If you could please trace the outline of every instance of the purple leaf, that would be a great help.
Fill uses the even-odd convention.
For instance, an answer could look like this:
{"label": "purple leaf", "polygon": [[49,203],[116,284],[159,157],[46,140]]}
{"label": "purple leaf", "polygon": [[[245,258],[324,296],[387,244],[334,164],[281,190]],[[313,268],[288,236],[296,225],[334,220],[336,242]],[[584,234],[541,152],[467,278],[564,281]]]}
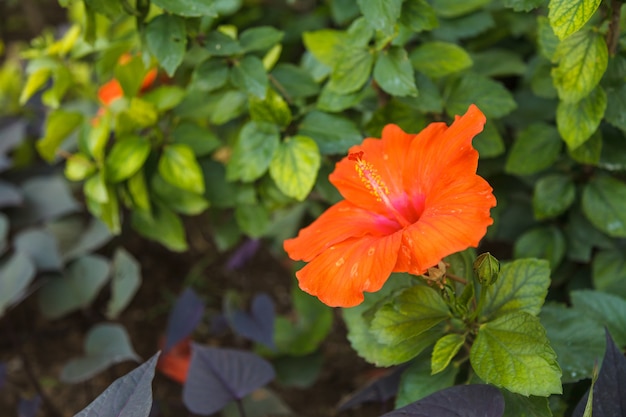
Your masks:
{"label": "purple leaf", "polygon": [[338,411],[344,411],[353,408],[358,405],[368,402],[384,402],[395,396],[397,393],[402,373],[407,369],[408,365],[397,367],[364,387],[353,394],[338,407]]}
{"label": "purple leaf", "polygon": [[230,270],[235,270],[240,268],[244,266],[256,253],[260,245],[260,240],[256,239],[248,239],[235,250],[228,260],[226,264],[226,268]]}
{"label": "purple leaf", "polygon": [[209,415],[220,410],[230,402],[234,400],[240,400],[245,396],[268,383],[274,378],[275,374],[271,364],[262,358],[252,353],[237,350],[206,347],[192,343],[192,356],[186,382],[183,389],[183,401],[187,408],[194,413],[202,415]]}
{"label": "purple leaf", "polygon": [[501,417],[504,412],[504,398],[498,389],[489,385],[464,385],[448,388],[428,396],[420,400],[409,405],[385,414],[381,417],[400,417],[404,416],[415,417]]}
{"label": "purple leaf", "polygon": [[166,339],[164,349],[165,353],[182,340],[193,332],[201,320],[204,313],[204,303],[196,293],[190,288],[186,288],[179,296],[169,316],[166,333]]}
{"label": "purple leaf", "polygon": [[[626,389],[626,359],[620,349],[615,343],[608,330],[605,330],[606,334],[606,351],[598,377],[593,387],[592,411],[593,417],[626,416],[626,396],[623,394]],[[589,394],[589,389],[577,405],[572,417],[582,417],[586,406]]]}
{"label": "purple leaf", "polygon": [[38,395],[30,399],[20,398],[18,405],[18,417],[35,417],[41,405],[41,397]]}
{"label": "purple leaf", "polygon": [[274,303],[266,293],[262,293],[255,296],[252,302],[251,310],[250,314],[240,310],[235,310],[232,314],[231,319],[233,330],[240,335],[253,341],[260,343],[275,351],[274,338],[274,324],[275,314]]}
{"label": "purple leaf", "polygon": [[129,373],[113,382],[106,390],[84,409],[73,417],[148,417],[150,413],[152,405],[152,381],[154,377],[155,368],[160,352],[158,352],[147,361]]}

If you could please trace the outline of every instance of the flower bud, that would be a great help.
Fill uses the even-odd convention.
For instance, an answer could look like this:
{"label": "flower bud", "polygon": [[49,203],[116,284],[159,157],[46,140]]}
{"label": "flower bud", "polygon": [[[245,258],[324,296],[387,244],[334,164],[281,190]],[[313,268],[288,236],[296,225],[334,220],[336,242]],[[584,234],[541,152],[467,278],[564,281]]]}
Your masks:
{"label": "flower bud", "polygon": [[500,270],[500,266],[499,261],[488,252],[486,252],[478,256],[473,265],[473,268],[476,275],[480,284],[486,286],[490,286],[496,282]]}

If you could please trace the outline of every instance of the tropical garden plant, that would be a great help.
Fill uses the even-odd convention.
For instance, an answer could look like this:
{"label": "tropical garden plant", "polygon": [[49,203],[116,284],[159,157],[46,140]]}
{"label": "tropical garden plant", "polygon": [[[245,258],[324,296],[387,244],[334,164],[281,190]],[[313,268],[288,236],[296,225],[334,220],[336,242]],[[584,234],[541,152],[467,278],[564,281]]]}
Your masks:
{"label": "tropical garden plant", "polygon": [[[57,378],[66,385],[88,381],[119,362],[142,360],[132,347],[136,337],[119,322],[139,290],[152,284],[127,246],[137,237],[158,243],[176,258],[194,250],[196,226],[202,224],[216,252],[235,269],[262,247],[283,262],[294,276],[286,307],[270,286],[262,292],[229,291],[213,294],[202,283],[211,276],[192,276],[165,297],[167,325],[149,360],[114,382],[86,408],[71,411],[80,416],[178,415],[163,405],[151,387],[156,370],[183,387],[179,400],[189,412],[201,415],[298,415],[279,396],[281,386],[306,390],[329,367],[322,354],[325,340],[342,325],[354,355],[385,371],[337,405],[340,413],[373,401],[389,405],[376,415],[501,416],[624,416],[626,316],[626,3],[614,0],[58,0],[68,18],[61,28],[41,34],[16,53],[7,47],[0,76],[0,323],[20,348],[15,310],[32,299],[43,320],[62,321],[79,311],[91,320],[84,334],[84,355],[65,362]],[[59,415],[46,388],[32,378],[47,413]],[[0,355],[0,389],[11,377]],[[31,402],[21,415],[35,415],[38,403]]]}

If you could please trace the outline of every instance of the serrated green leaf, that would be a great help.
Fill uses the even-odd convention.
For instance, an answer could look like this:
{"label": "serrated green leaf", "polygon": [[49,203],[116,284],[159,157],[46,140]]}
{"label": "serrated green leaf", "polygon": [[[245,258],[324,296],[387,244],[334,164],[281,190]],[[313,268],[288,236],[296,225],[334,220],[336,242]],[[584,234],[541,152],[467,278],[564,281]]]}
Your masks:
{"label": "serrated green leaf", "polygon": [[183,144],[189,147],[197,157],[202,157],[208,155],[213,151],[219,147],[221,143],[217,137],[211,131],[191,122],[182,122],[175,127],[172,133],[172,142],[175,144]]}
{"label": "serrated green leaf", "polygon": [[478,106],[487,117],[498,118],[508,114],[518,107],[511,93],[500,83],[478,74],[469,72],[464,74],[456,80],[452,82],[447,99],[446,106],[446,111],[451,117],[465,113],[471,104]]}
{"label": "serrated green leaf", "polygon": [[36,146],[39,153],[46,161],[51,162],[54,160],[57,150],[63,142],[79,125],[84,120],[80,113],[66,111],[61,109],[57,109],[48,115],[46,123],[44,136],[37,142]]}
{"label": "serrated green leaf", "polygon": [[343,44],[346,37],[345,33],[337,30],[329,29],[323,29],[315,31],[303,33],[303,42],[309,52],[320,62],[328,67],[332,68],[338,60],[339,56],[343,52],[344,48]]}
{"label": "serrated green leaf", "polygon": [[503,389],[501,392],[504,397],[505,403],[505,407],[504,414],[500,417],[554,417],[550,406],[548,397],[528,396],[513,393]]}
{"label": "serrated green leaf", "polygon": [[166,14],[162,14],[157,16],[146,25],[144,33],[148,49],[167,73],[171,77],[182,62],[185,52],[187,43],[187,34],[184,19],[174,15]]}
{"label": "serrated green leaf", "polygon": [[430,336],[434,336],[430,330],[439,331],[437,326],[451,316],[447,306],[438,292],[428,286],[418,285],[401,292],[389,303],[382,306],[375,314],[371,324],[371,332],[375,334],[380,343],[392,346],[397,350],[396,363],[402,363],[412,358],[433,342]]}
{"label": "serrated green leaf", "polygon": [[465,50],[459,46],[452,43],[437,41],[431,41],[420,45],[410,53],[410,60],[414,68],[419,71],[432,78],[442,77],[462,70],[472,66],[472,60]]}
{"label": "serrated green leaf", "polygon": [[273,69],[271,74],[274,78],[284,89],[290,98],[294,99],[302,97],[307,97],[315,95],[319,92],[319,86],[307,71],[292,64],[286,63],[280,63]]}
{"label": "serrated green leaf", "polygon": [[467,0],[463,1],[451,0],[433,0],[432,4],[438,16],[450,18],[461,16],[469,13],[478,9],[491,2],[493,0]]}
{"label": "serrated green leaf", "polygon": [[589,20],[601,4],[601,0],[550,0],[548,17],[551,25],[555,33],[561,40],[576,32],[583,27],[585,23]]}
{"label": "serrated green leaf", "polygon": [[558,46],[560,42],[558,37],[555,34],[547,17],[543,16],[537,16],[537,39],[539,52],[547,59],[551,61],[553,60]]}
{"label": "serrated green leaf", "polygon": [[163,9],[169,12],[183,16],[196,17],[208,16],[209,17],[216,17],[218,9],[217,10],[216,0],[153,0],[154,4]]}
{"label": "serrated green leaf", "polygon": [[175,186],[166,181],[159,175],[154,175],[151,180],[150,185],[155,200],[159,202],[164,206],[180,214],[192,215],[196,215],[201,213],[209,207],[209,203],[202,195],[185,190]]}
{"label": "serrated green leaf", "polygon": [[240,34],[239,41],[244,52],[257,51],[261,51],[266,50],[279,43],[283,39],[284,33],[271,26],[260,26],[248,29]]}
{"label": "serrated green leaf", "polygon": [[393,33],[396,22],[400,16],[402,0],[357,0],[357,3],[366,19],[373,28],[380,30],[386,33]]}
{"label": "serrated green leaf", "polygon": [[587,96],[577,102],[569,102],[561,101],[557,107],[556,119],[559,132],[571,150],[578,147],[591,137],[598,128],[606,110],[607,106],[607,95],[599,85]]}
{"label": "serrated green leaf", "polygon": [[372,67],[374,63],[374,56],[368,49],[360,48],[349,48],[341,54],[332,71],[329,83],[328,88],[339,94],[347,94],[359,90],[370,78]]}
{"label": "serrated green leaf", "polygon": [[600,130],[597,130],[590,138],[581,145],[575,149],[571,150],[568,147],[568,153],[573,160],[581,164],[597,166],[598,165],[602,154],[603,142]]}
{"label": "serrated green leaf", "polygon": [[261,60],[255,56],[251,55],[247,55],[233,66],[231,70],[231,80],[235,86],[242,90],[259,98],[264,99],[269,85],[266,71]]}
{"label": "serrated green leaf", "polygon": [[244,125],[240,132],[234,147],[233,152],[227,166],[227,180],[232,181],[237,179],[247,183],[256,180],[266,172],[279,145],[279,141],[280,135],[277,127],[273,124],[265,122],[258,122],[252,121]]}
{"label": "serrated green leaf", "polygon": [[616,87],[607,89],[607,105],[605,114],[605,118],[607,122],[620,129],[624,132],[626,132],[626,82]]}
{"label": "serrated green leaf", "polygon": [[128,108],[118,113],[116,121],[116,133],[129,133],[137,129],[155,125],[158,120],[158,112],[155,105],[147,101],[134,97],[133,97]]}
{"label": "serrated green leaf", "polygon": [[614,247],[613,240],[601,232],[590,223],[580,210],[580,208],[575,206],[571,211],[565,229],[568,241],[568,257],[575,261],[583,263],[590,263],[592,256],[592,251],[594,247],[605,249],[610,249]]}
{"label": "serrated green leaf", "polygon": [[596,176],[584,187],[582,198],[582,205],[583,211],[592,224],[600,230],[612,237],[626,237],[626,210],[624,210],[624,201],[626,201],[626,184],[614,178],[607,176]]}
{"label": "serrated green leaf", "polygon": [[148,157],[151,147],[149,142],[146,138],[138,136],[124,137],[118,138],[106,158],[105,167],[106,165],[106,176],[109,181],[114,183],[122,181],[132,176],[139,171]]}
{"label": "serrated green leaf", "polygon": [[597,85],[604,74],[608,64],[608,52],[606,43],[603,37],[598,33],[590,31],[580,31],[564,40],[557,47],[553,59],[558,62],[558,66],[552,69],[553,81],[561,100],[571,102],[577,102],[589,94]]}
{"label": "serrated green leaf", "polygon": [[315,182],[320,165],[321,159],[318,147],[314,140],[305,136],[295,136],[285,140],[277,149],[271,162],[269,168],[270,175],[278,187],[283,193],[300,201],[304,200],[310,192]]}
{"label": "serrated green leaf", "polygon": [[502,266],[496,283],[488,288],[484,306],[481,315],[492,319],[514,313],[522,312],[534,315],[538,314],[544,302],[550,283],[550,269],[547,261],[534,259],[523,259],[507,263]]}
{"label": "serrated green leaf", "polygon": [[527,12],[544,5],[546,0],[504,0],[504,5],[512,9],[517,12]]}
{"label": "serrated green leaf", "polygon": [[504,76],[523,75],[526,71],[526,66],[520,54],[515,52],[503,49],[493,49],[471,54],[471,57],[473,63],[472,70],[483,75],[491,77]]}
{"label": "serrated green leaf", "polygon": [[618,249],[601,250],[595,255],[592,264],[592,276],[594,287],[599,290],[626,298],[626,289],[624,285],[626,281],[626,257],[622,251]]}
{"label": "serrated green leaf", "polygon": [[405,49],[401,47],[392,47],[388,49],[380,52],[376,60],[373,73],[374,78],[381,88],[386,92],[395,96],[418,96],[418,91],[415,82],[414,72]]}
{"label": "serrated green leaf", "polygon": [[445,370],[461,348],[465,342],[465,336],[460,334],[449,334],[439,339],[435,344],[433,349],[431,362],[432,374],[435,375]]}
{"label": "serrated green leaf", "polygon": [[519,237],[514,246],[514,258],[534,258],[545,259],[549,261],[552,270],[556,270],[565,255],[566,245],[566,241],[561,230],[553,226],[537,227],[526,232]]}
{"label": "serrated green leaf", "polygon": [[194,71],[192,77],[191,85],[195,89],[209,92],[217,89],[225,85],[228,80],[229,74],[229,67],[226,59],[214,58],[209,58],[198,65]]}
{"label": "serrated green leaf", "polygon": [[539,220],[556,217],[563,213],[571,206],[575,199],[576,193],[576,189],[572,180],[569,176],[562,174],[553,174],[544,177],[536,182],[533,197],[533,207],[535,218]]}
{"label": "serrated green leaf", "polygon": [[242,49],[239,42],[226,34],[216,30],[209,33],[204,41],[204,45],[211,55],[216,56],[230,56],[242,53]]}
{"label": "serrated green leaf", "polygon": [[557,362],[555,352],[550,346],[546,333],[538,318],[526,312],[519,311],[502,316],[481,326],[470,352],[470,361],[475,372],[483,381],[519,394],[526,395],[548,396],[562,393],[561,380],[561,370]]}
{"label": "serrated green leaf", "polygon": [[430,353],[425,351],[416,358],[408,369],[402,374],[395,403],[396,408],[405,406],[421,399],[429,395],[454,385],[455,378],[458,374],[459,368],[455,366],[448,367],[443,371],[434,375],[431,372],[431,368],[427,353]]}
{"label": "serrated green leaf", "polygon": [[322,154],[341,154],[346,152],[352,146],[361,142],[362,138],[361,134],[355,125],[349,120],[340,116],[332,115],[318,111],[313,111],[306,115],[300,126],[299,135],[311,137],[317,144]]}
{"label": "serrated green leaf", "polygon": [[264,206],[256,204],[255,205],[247,204],[238,204],[235,209],[235,218],[240,229],[247,235],[253,238],[260,238],[266,233],[270,224],[269,212]]}
{"label": "serrated green leaf", "polygon": [[171,144],[164,147],[163,151],[159,159],[158,170],[162,177],[171,184],[185,190],[199,194],[203,194],[205,189],[202,171],[191,148],[183,144]]}
{"label": "serrated green leaf", "polygon": [[435,12],[431,5],[425,0],[405,0],[402,4],[402,8],[399,21],[405,26],[415,32],[426,31],[431,30],[437,27],[439,23]]}
{"label": "serrated green leaf", "polygon": [[266,122],[274,124],[284,128],[288,126],[291,122],[292,118],[291,110],[286,102],[277,92],[270,88],[269,87],[265,98],[261,99],[255,96],[251,96],[249,99],[249,106],[250,116],[252,120],[260,122]]}
{"label": "serrated green leaf", "polygon": [[562,142],[557,131],[553,126],[542,123],[535,123],[520,132],[511,149],[506,162],[505,168],[505,172],[517,175],[530,175],[541,171],[551,166],[557,159],[560,154],[562,147]]}
{"label": "serrated green leaf", "polygon": [[479,153],[480,158],[492,158],[500,155],[505,152],[505,144],[496,126],[492,123],[487,122],[483,131],[476,136],[473,141],[473,145]]}
{"label": "serrated green leaf", "polygon": [[596,322],[596,327],[601,328],[605,325],[618,346],[624,346],[626,343],[626,300],[615,295],[609,294],[602,292],[590,290],[580,290],[569,293],[573,308]]}
{"label": "serrated green leaf", "polygon": [[159,112],[167,111],[177,106],[184,98],[186,94],[186,91],[180,87],[171,85],[164,85],[151,90],[142,96],[143,100],[152,103]]}
{"label": "serrated green leaf", "polygon": [[167,208],[158,204],[155,204],[151,213],[138,210],[132,211],[131,223],[133,228],[144,236],[160,243],[169,249],[175,252],[182,252],[188,249],[184,228],[179,216]]}

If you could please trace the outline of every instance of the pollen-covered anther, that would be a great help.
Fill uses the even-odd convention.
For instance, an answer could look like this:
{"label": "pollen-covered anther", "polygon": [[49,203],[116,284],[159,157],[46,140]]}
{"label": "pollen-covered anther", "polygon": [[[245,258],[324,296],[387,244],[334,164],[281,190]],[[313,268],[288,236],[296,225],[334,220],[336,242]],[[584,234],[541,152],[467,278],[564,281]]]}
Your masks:
{"label": "pollen-covered anther", "polygon": [[382,201],[384,195],[388,195],[389,191],[387,186],[376,169],[372,165],[372,164],[362,159],[364,152],[359,152],[357,153],[353,153],[349,155],[349,159],[355,161],[355,169],[357,172],[360,179],[372,195],[376,197],[377,201]]}

